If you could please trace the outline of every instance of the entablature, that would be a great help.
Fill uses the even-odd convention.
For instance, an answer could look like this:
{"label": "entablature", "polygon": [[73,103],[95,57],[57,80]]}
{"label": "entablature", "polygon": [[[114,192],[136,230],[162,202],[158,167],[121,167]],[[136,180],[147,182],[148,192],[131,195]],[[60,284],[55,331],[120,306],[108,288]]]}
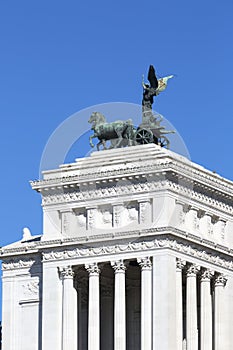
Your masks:
{"label": "entablature", "polygon": [[233,249],[224,246],[188,233],[181,230],[169,227],[159,228],[148,229],[143,231],[125,232],[115,232],[114,237],[111,233],[92,237],[90,236],[88,241],[84,239],[69,238],[61,240],[40,241],[28,243],[24,242],[21,247],[9,248],[11,247],[1,248],[0,253],[1,260],[3,261],[2,266],[2,270],[29,268],[34,264],[38,264],[42,257],[44,262],[48,261],[107,255],[130,252],[142,252],[151,251],[159,249],[169,249],[178,253],[186,254],[188,256],[194,257],[228,270],[233,271]]}

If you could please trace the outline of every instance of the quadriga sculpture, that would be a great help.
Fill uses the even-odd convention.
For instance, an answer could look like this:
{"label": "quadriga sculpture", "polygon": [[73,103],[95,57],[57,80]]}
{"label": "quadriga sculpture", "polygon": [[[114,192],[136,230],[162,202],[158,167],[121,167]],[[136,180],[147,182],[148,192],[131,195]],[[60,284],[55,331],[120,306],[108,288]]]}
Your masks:
{"label": "quadriga sculpture", "polygon": [[137,127],[133,126],[131,119],[125,121],[119,120],[107,124],[105,116],[99,112],[93,112],[89,120],[92,125],[91,129],[95,132],[89,139],[91,147],[95,147],[92,141],[94,137],[99,139],[97,146],[98,151],[101,145],[107,150],[106,141],[110,141],[110,148],[117,148],[127,146],[131,146],[139,144],[155,143],[163,147],[169,148],[169,141],[165,134],[173,133],[175,131],[167,130],[162,126],[160,124],[163,119],[162,116],[153,114],[152,107],[154,100],[153,98],[166,89],[168,80],[174,76],[172,75],[157,79],[154,67],[150,65],[148,73],[148,80],[151,84],[145,84],[143,81],[142,118],[142,123]]}
{"label": "quadriga sculpture", "polygon": [[172,133],[175,131],[166,130],[160,123],[162,121],[162,117],[160,115],[159,118],[152,115],[148,121],[141,124],[137,127],[133,126],[131,119],[124,121],[119,120],[109,123],[106,122],[106,118],[99,112],[93,112],[88,122],[92,124],[92,128],[91,128],[94,132],[94,134],[90,136],[89,140],[91,147],[95,147],[92,141],[93,138],[98,138],[97,150],[100,150],[100,146],[102,145],[104,149],[107,149],[106,141],[110,141],[110,148],[116,148],[141,144],[155,143],[164,147],[169,148],[169,141],[165,134]]}

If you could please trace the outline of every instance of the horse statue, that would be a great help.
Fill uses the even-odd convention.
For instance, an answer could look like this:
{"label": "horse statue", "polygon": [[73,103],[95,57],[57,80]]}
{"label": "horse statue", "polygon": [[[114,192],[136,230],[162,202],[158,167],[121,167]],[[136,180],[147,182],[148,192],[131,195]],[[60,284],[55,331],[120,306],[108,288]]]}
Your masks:
{"label": "horse statue", "polygon": [[99,140],[97,147],[98,152],[99,151],[101,144],[105,150],[106,148],[107,150],[106,141],[111,141],[110,148],[118,148],[124,146],[130,146],[135,144],[134,137],[134,127],[131,119],[125,121],[119,120],[109,123],[106,122],[104,115],[99,112],[93,112],[89,118],[88,122],[92,124],[91,130],[93,130],[94,134],[90,136],[89,141],[91,147],[95,147],[92,141],[93,138],[98,138]]}

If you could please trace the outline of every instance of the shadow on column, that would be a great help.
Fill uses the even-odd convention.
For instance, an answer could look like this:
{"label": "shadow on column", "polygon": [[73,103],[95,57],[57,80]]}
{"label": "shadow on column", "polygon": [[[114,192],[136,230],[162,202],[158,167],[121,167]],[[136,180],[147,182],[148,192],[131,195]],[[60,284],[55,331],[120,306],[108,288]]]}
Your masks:
{"label": "shadow on column", "polygon": [[126,350],[140,350],[141,344],[141,270],[136,260],[128,261],[126,273],[126,337],[127,343]]}
{"label": "shadow on column", "polygon": [[100,278],[100,333],[101,331],[100,340],[100,350],[113,350],[114,346],[114,287],[114,272],[112,268],[109,263],[101,264],[100,269],[101,269]]}
{"label": "shadow on column", "polygon": [[84,266],[79,266],[75,271],[75,286],[77,290],[77,295],[78,299],[77,303],[78,307],[77,313],[78,311],[78,349],[83,350],[88,350],[88,274]]}

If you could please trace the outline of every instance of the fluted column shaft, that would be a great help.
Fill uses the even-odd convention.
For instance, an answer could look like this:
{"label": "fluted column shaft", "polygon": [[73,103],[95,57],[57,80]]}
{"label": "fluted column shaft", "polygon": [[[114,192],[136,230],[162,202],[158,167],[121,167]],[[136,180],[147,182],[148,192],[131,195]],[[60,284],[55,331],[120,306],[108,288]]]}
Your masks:
{"label": "fluted column shaft", "polygon": [[187,350],[198,350],[198,341],[197,318],[197,274],[200,269],[201,268],[195,265],[192,265],[188,267],[187,272],[187,287],[186,308],[186,312],[187,346]]}
{"label": "fluted column shaft", "polygon": [[100,271],[98,267],[97,263],[92,263],[90,264],[86,264],[85,267],[89,273],[89,293],[88,316],[88,350],[100,350],[100,303],[99,288],[100,290],[99,283],[99,275]]}
{"label": "fluted column shaft", "polygon": [[114,350],[126,350],[126,310],[125,287],[125,270],[126,268],[122,260],[111,262],[113,268],[115,273],[115,289],[114,294],[115,292],[114,305]]}
{"label": "fluted column shaft", "polygon": [[71,265],[60,269],[60,274],[63,284],[63,289],[62,312],[62,350],[77,350],[77,309],[77,293],[74,287],[74,283],[73,278],[74,274],[72,270]]}
{"label": "fluted column shaft", "polygon": [[177,309],[176,316],[177,332],[176,337],[177,335],[176,348],[178,350],[182,350],[183,338],[183,308],[182,289],[182,270],[185,266],[186,262],[180,259],[177,259],[176,266],[176,301]]}
{"label": "fluted column shaft", "polygon": [[142,258],[136,259],[141,267],[141,350],[152,350],[152,266],[150,258],[146,257],[147,258]]}
{"label": "fluted column shaft", "polygon": [[226,284],[227,280],[225,276],[221,274],[220,274],[216,277],[214,285],[215,289],[214,288],[215,300],[214,324],[215,344],[215,350],[221,350],[223,349],[222,344],[223,346],[224,332],[225,321],[224,318],[226,317],[224,307],[224,288]]}
{"label": "fluted column shaft", "polygon": [[213,272],[209,270],[205,270],[202,272],[201,279],[201,350],[212,350],[212,306],[211,287],[210,283],[213,275]]}

